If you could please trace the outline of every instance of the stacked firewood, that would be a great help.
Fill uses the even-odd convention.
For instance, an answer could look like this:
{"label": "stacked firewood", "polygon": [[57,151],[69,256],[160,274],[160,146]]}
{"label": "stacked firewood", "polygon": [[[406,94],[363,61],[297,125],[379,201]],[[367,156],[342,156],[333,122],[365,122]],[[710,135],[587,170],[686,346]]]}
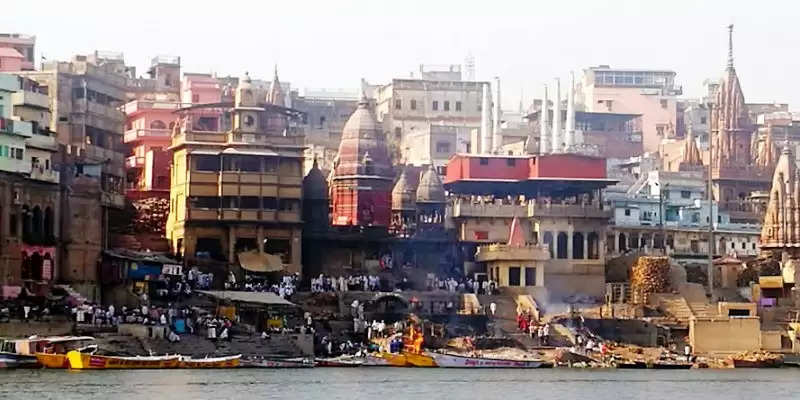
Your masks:
{"label": "stacked firewood", "polygon": [[649,295],[653,293],[663,293],[667,291],[669,286],[669,278],[670,266],[668,257],[649,257],[643,256],[634,264],[631,275],[631,288],[637,302],[642,303],[646,302]]}
{"label": "stacked firewood", "polygon": [[165,233],[165,226],[169,211],[169,200],[165,198],[158,198],[152,197],[134,201],[133,205],[136,210],[136,214],[133,221],[134,231],[138,233]]}

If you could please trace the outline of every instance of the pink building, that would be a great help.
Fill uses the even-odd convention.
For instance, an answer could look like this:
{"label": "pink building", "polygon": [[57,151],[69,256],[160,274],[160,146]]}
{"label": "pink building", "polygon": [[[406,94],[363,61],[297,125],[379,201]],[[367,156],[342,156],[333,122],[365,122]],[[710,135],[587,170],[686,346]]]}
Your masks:
{"label": "pink building", "polygon": [[29,71],[34,70],[34,60],[35,36],[13,33],[0,33],[0,71]]}
{"label": "pink building", "polygon": [[127,118],[124,142],[129,145],[131,151],[126,159],[126,167],[128,182],[127,194],[133,198],[148,197],[152,195],[167,197],[169,193],[169,157],[165,151],[169,146],[171,138],[171,130],[175,124],[176,116],[172,113],[180,107],[180,102],[163,102],[144,100],[134,100],[124,105]]}

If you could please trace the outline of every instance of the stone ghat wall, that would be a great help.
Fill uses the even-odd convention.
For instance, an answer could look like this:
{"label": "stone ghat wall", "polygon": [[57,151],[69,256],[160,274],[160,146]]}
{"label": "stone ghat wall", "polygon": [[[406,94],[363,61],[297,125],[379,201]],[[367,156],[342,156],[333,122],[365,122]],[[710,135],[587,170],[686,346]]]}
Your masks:
{"label": "stone ghat wall", "polygon": [[0,337],[13,338],[25,338],[33,335],[46,336],[59,336],[71,334],[73,329],[73,322],[19,322],[15,321],[7,323],[0,323]]}

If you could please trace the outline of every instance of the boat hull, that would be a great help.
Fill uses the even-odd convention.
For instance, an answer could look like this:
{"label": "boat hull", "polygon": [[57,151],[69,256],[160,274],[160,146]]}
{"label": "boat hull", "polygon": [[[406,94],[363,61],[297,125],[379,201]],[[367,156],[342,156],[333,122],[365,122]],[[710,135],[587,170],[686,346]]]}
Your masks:
{"label": "boat hull", "polygon": [[67,354],[70,369],[84,370],[85,369],[167,369],[178,367],[179,356],[149,357],[124,357],[102,356],[88,354],[72,351]]}
{"label": "boat hull", "polygon": [[734,359],[733,362],[735,368],[777,368],[783,365],[783,361],[779,359],[755,360],[748,360]]}
{"label": "boat hull", "polygon": [[430,353],[430,357],[432,357],[440,368],[516,368],[523,369],[546,368],[552,365],[539,360],[521,360],[493,359],[474,357],[470,357],[448,354]]}
{"label": "boat hull", "polygon": [[276,360],[270,360],[266,359],[264,360],[250,360],[241,362],[240,366],[247,368],[314,368],[314,362],[298,361]]}
{"label": "boat hull", "polygon": [[315,367],[340,368],[348,368],[359,367],[365,364],[365,360],[361,359],[316,359],[315,362]]}
{"label": "boat hull", "polygon": [[10,353],[0,353],[0,369],[9,369],[24,368],[28,369],[35,368],[40,368],[41,366],[35,356],[26,355]]}
{"label": "boat hull", "polygon": [[235,368],[240,366],[240,361],[241,355],[236,355],[236,356],[213,358],[201,359],[181,358],[178,363],[177,367],[185,369],[214,369]]}
{"label": "boat hull", "polygon": [[57,369],[65,369],[69,368],[69,363],[68,358],[66,354],[58,354],[40,353],[36,353],[35,355],[38,361],[44,368]]}

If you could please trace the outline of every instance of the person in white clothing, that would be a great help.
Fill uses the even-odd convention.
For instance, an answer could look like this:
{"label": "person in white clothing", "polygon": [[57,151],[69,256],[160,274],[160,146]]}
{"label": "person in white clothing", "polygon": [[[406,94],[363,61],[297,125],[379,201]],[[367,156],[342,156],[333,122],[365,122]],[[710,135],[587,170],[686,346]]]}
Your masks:
{"label": "person in white clothing", "polygon": [[492,302],[490,305],[491,316],[492,315],[494,317],[496,312],[496,308],[497,306],[495,302]]}

